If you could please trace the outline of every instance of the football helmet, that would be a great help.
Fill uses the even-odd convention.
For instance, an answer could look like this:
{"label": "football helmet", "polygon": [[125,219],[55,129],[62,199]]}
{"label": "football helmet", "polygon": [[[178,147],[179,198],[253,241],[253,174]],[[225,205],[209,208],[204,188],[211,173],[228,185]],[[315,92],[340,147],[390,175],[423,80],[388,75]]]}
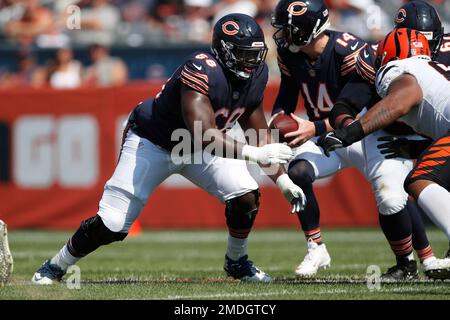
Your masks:
{"label": "football helmet", "polygon": [[395,29],[388,34],[379,44],[377,52],[376,67],[379,68],[395,60],[400,60],[416,56],[426,56],[430,57],[431,53],[428,42],[425,36],[420,31],[404,28]]}
{"label": "football helmet", "polygon": [[273,37],[277,46],[281,48],[289,48],[290,51],[296,53],[303,47],[307,46],[313,40],[327,29],[330,25],[328,9],[323,0],[307,0],[303,1],[287,0],[281,0],[277,5],[272,16],[272,26],[277,29]]}
{"label": "football helmet", "polygon": [[221,64],[240,79],[246,80],[250,78],[253,71],[257,69],[265,60],[268,50],[265,41],[263,32],[261,28],[253,18],[244,14],[233,13],[222,17],[215,25],[213,31],[212,47],[211,48],[213,53]]}
{"label": "football helmet", "polygon": [[417,30],[424,34],[428,41],[431,49],[434,53],[439,48],[444,31],[439,15],[435,8],[427,2],[415,0],[407,3],[399,9],[395,18],[395,28],[407,28]]}

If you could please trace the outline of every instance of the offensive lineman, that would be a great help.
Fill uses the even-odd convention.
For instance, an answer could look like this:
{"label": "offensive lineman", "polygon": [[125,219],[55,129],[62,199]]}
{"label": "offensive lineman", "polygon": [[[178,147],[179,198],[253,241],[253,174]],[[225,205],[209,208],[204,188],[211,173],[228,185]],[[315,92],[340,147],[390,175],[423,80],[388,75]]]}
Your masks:
{"label": "offensive lineman", "polygon": [[376,65],[379,69],[376,78],[376,91],[382,99],[358,120],[354,120],[350,125],[324,135],[319,139],[319,143],[327,152],[350,145],[355,142],[360,140],[370,133],[387,126],[398,120],[404,122],[417,132],[434,140],[431,146],[426,149],[420,156],[414,168],[409,174],[404,183],[405,190],[416,199],[419,205],[436,225],[442,229],[450,241],[450,218],[448,206],[450,200],[450,67],[431,60],[431,51],[426,37],[416,30],[402,28],[395,29],[384,38],[378,47]]}
{"label": "offensive lineman", "polygon": [[[313,0],[306,2],[290,0],[281,0],[276,7],[272,25],[279,30],[273,35],[278,48],[279,65],[281,72],[281,82],[278,96],[272,114],[283,112],[290,114],[299,124],[299,129],[285,136],[295,138],[290,144],[293,148],[297,146],[295,159],[289,164],[289,175],[293,181],[303,189],[308,200],[305,210],[298,216],[307,241],[308,252],[303,261],[296,269],[296,274],[300,276],[311,276],[316,274],[319,269],[329,267],[331,259],[321,237],[319,207],[313,191],[312,185],[315,180],[331,175],[346,167],[355,166],[370,181],[376,198],[381,219],[386,218],[387,222],[380,224],[395,253],[406,257],[412,252],[411,239],[411,225],[399,224],[392,217],[410,217],[406,207],[408,196],[401,183],[412,168],[412,162],[401,159],[385,159],[376,146],[378,137],[389,135],[381,130],[369,136],[362,142],[334,153],[328,159],[315,142],[317,137],[331,129],[328,118],[334,102],[346,84],[356,72],[356,61],[359,53],[369,47],[364,41],[348,33],[336,32],[327,30],[329,23],[328,10],[322,0]],[[299,92],[302,93],[309,120],[302,120],[294,115]],[[422,263],[426,271],[433,270],[438,267],[434,255]],[[384,229],[396,229],[393,237]],[[416,276],[417,268],[414,273],[408,279]]]}
{"label": "offensive lineman", "polygon": [[[124,135],[124,141],[118,165],[112,177],[106,184],[97,215],[83,222],[65,246],[51,259],[45,262],[33,276],[32,282],[38,284],[50,284],[61,279],[68,267],[99,247],[126,238],[128,230],[155,188],[171,174],[179,173],[226,204],[225,214],[229,233],[224,269],[228,276],[248,282],[270,282],[272,278],[252,264],[247,255],[247,238],[252,227],[258,210],[259,200],[258,186],[247,170],[244,159],[258,163],[277,184],[285,196],[293,205],[293,211],[300,212],[305,200],[302,190],[291,181],[281,165],[293,157],[290,147],[280,144],[270,144],[270,136],[262,107],[263,94],[268,78],[268,68],[264,62],[267,50],[262,30],[252,17],[241,14],[231,14],[221,18],[216,24],[213,31],[212,52],[201,52],[193,55],[178,68],[155,99],[146,100],[137,106],[130,116]],[[187,129],[205,149],[212,139],[217,148],[233,159],[219,157],[209,153],[200,164],[174,163],[171,153],[178,142],[172,140],[171,135],[178,129]],[[259,147],[245,145],[226,136],[225,131],[233,126],[238,120],[243,129],[264,129],[259,138],[261,142]],[[200,123],[202,137],[195,136],[195,130]],[[192,154],[188,151],[180,157],[192,159]],[[210,134],[211,140],[205,141],[202,134]],[[275,172],[268,173],[269,164]]]}

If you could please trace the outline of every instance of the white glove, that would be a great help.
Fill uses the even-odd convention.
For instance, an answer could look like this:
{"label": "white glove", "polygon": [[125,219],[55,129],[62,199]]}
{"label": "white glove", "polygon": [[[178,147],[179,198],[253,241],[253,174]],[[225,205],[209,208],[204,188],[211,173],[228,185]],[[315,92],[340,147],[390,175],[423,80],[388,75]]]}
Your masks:
{"label": "white glove", "polygon": [[242,158],[249,161],[255,162],[261,165],[283,164],[286,163],[294,157],[292,149],[286,145],[277,143],[269,144],[260,147],[256,147],[248,145],[245,145],[242,150]]}
{"label": "white glove", "polygon": [[303,211],[306,204],[306,198],[301,188],[292,181],[287,174],[283,174],[277,178],[276,183],[285,197],[293,206],[291,213],[295,213],[298,212]]}

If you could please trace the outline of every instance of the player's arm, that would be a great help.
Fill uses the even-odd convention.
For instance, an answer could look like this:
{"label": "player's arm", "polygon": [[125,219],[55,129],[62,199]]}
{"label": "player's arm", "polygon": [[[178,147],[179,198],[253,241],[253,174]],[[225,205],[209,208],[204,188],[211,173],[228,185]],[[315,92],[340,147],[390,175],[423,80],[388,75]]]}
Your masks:
{"label": "player's arm", "polygon": [[409,74],[403,74],[393,81],[388,90],[388,95],[367,112],[359,121],[365,136],[375,131],[383,128],[395,122],[396,120],[405,115],[414,107],[421,103],[423,99],[423,95],[422,90],[415,77]]}
{"label": "player's arm", "polygon": [[[181,90],[181,104],[183,119],[188,129],[196,142],[201,144],[204,148],[214,142],[215,150],[222,150],[222,155],[240,159],[248,160],[263,165],[268,165],[278,163],[285,163],[290,160],[293,156],[292,150],[287,146],[280,144],[272,144],[261,147],[252,146],[238,142],[216,128],[215,120],[215,116],[208,96],[203,94],[188,87],[183,84]],[[200,126],[201,130],[195,129]]]}
{"label": "player's arm", "polygon": [[341,92],[331,111],[329,119],[331,126],[335,129],[343,128],[355,120],[358,113],[362,111],[364,107],[368,106],[375,93],[373,86],[358,75],[354,75],[350,81],[345,86]]}
{"label": "player's arm", "polygon": [[[285,197],[293,206],[292,212],[297,212],[302,211],[306,203],[306,199],[301,188],[296,185],[289,177],[285,169],[282,165],[276,164],[270,167],[266,166],[261,166],[262,169],[271,180],[276,183]],[[250,114],[242,116],[239,120],[240,125],[245,132],[251,130],[255,133],[254,137],[258,146],[261,147],[272,143],[272,137],[265,116],[263,108],[263,103],[261,102]],[[251,143],[250,139],[250,135],[246,135],[248,143]]]}
{"label": "player's arm", "polygon": [[402,74],[392,81],[388,88],[386,97],[379,102],[366,113],[361,119],[354,121],[346,127],[324,135],[318,140],[318,145],[322,147],[327,155],[333,150],[351,145],[355,142],[361,140],[369,134],[377,130],[384,128],[393,123],[398,119],[406,114],[414,107],[421,103],[423,96],[422,90],[415,77],[409,74]]}

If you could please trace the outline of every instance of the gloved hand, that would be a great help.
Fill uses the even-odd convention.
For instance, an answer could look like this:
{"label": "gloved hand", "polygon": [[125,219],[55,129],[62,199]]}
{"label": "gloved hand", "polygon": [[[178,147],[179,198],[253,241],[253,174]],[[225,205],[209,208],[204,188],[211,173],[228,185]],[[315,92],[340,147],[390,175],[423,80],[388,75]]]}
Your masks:
{"label": "gloved hand", "polygon": [[408,159],[417,159],[420,155],[433,141],[429,139],[414,140],[401,137],[389,136],[379,137],[378,141],[383,142],[376,147],[381,150],[379,151],[384,155],[386,159],[396,158],[398,157]]}
{"label": "gloved hand", "polygon": [[292,181],[287,174],[282,174],[277,178],[276,183],[287,200],[293,205],[291,213],[297,213],[304,210],[306,203],[306,198],[303,192],[303,190]]}
{"label": "gloved hand", "polygon": [[242,158],[246,160],[251,161],[263,165],[282,164],[286,163],[294,157],[293,150],[292,152],[291,148],[283,144],[275,143],[271,144],[268,144],[261,147],[256,147],[248,145],[245,145],[242,150]]}

